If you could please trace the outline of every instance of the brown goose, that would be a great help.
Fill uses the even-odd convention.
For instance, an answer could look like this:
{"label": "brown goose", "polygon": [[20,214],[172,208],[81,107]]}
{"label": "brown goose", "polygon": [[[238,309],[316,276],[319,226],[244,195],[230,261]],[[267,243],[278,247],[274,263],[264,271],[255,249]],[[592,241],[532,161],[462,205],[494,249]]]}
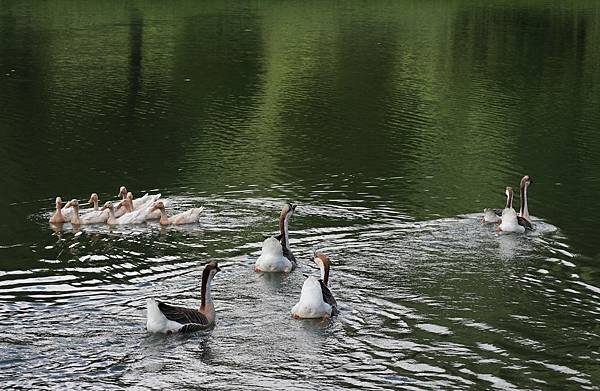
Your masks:
{"label": "brown goose", "polygon": [[221,270],[214,261],[207,264],[203,270],[201,290],[201,301],[199,309],[193,309],[181,307],[159,302],[152,298],[147,299],[147,320],[146,327],[149,332],[166,334],[192,332],[203,330],[214,326],[216,315],[211,293],[211,283],[216,273]]}

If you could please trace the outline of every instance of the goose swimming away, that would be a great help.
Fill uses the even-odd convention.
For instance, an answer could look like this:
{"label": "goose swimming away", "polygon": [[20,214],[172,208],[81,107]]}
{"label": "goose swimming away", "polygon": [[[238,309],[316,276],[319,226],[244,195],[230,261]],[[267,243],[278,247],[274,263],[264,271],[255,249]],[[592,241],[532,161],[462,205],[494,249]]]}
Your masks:
{"label": "goose swimming away", "polygon": [[260,272],[288,272],[294,269],[297,264],[296,260],[291,251],[289,245],[289,232],[288,227],[289,221],[297,206],[290,203],[284,205],[280,214],[279,223],[280,234],[276,237],[270,237],[264,240],[261,253],[255,264],[255,271]]}
{"label": "goose swimming away", "polygon": [[66,222],[66,219],[62,212],[62,201],[61,197],[56,197],[55,202],[56,209],[54,214],[50,217],[49,222],[53,224],[61,224]]}
{"label": "goose swimming away", "polygon": [[216,262],[213,261],[206,265],[203,271],[201,287],[201,300],[199,309],[193,309],[175,306],[157,301],[151,297],[147,301],[147,321],[146,325],[147,331],[154,333],[163,333],[168,334],[200,331],[214,326],[216,315],[213,301],[211,293],[211,284],[215,274],[221,270]]}
{"label": "goose swimming away", "polygon": [[507,207],[503,211],[500,225],[498,227],[498,231],[511,232],[521,233],[525,232],[525,227],[519,224],[517,214],[512,206],[513,198],[513,191],[512,187],[506,187],[505,193],[507,197]]}
{"label": "goose swimming away", "polygon": [[521,179],[520,186],[520,212],[518,217],[518,221],[520,225],[524,226],[526,229],[533,230],[533,227],[531,223],[531,218],[529,214],[528,208],[527,191],[529,185],[533,182],[527,174]]}
{"label": "goose swimming away", "polygon": [[[136,224],[141,224],[146,222],[145,216],[147,212],[147,209],[142,210],[138,210],[128,213],[123,214],[121,217],[117,218],[115,215],[115,209],[111,201],[107,201],[104,205],[101,211],[108,210],[109,212],[109,216],[106,222],[110,225]],[[122,204],[118,208],[125,208]]]}
{"label": "goose swimming away", "polygon": [[109,217],[109,210],[103,209],[104,210],[92,211],[87,213],[80,216],[79,213],[79,205],[77,199],[73,199],[66,204],[73,208],[73,213],[70,222],[75,225],[95,224],[106,223]]}
{"label": "goose swimming away", "polygon": [[328,256],[321,252],[315,252],[314,262],[319,266],[321,273],[320,280],[313,276],[309,276],[305,281],[302,288],[300,300],[291,310],[293,317],[297,319],[302,318],[326,318],[337,314],[337,305],[336,301],[328,287],[328,283],[330,267],[330,262]]}
{"label": "goose swimming away", "polygon": [[160,218],[159,223],[162,225],[177,225],[198,223],[200,215],[204,209],[203,207],[197,208],[193,208],[189,210],[175,215],[170,217],[167,217],[164,204],[162,201],[154,202],[154,205],[148,209],[148,213],[149,217],[155,210],[160,210]]}

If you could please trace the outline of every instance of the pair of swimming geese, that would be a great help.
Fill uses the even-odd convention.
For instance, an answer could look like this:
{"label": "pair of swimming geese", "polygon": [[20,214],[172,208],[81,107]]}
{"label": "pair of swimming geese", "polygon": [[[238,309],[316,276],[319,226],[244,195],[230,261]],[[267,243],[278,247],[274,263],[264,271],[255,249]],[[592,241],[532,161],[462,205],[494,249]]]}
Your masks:
{"label": "pair of swimming geese", "polygon": [[103,207],[99,209],[99,199],[97,193],[92,193],[88,202],[94,206],[88,210],[80,211],[78,199],[72,199],[62,208],[62,197],[57,197],[55,202],[56,210],[49,220],[50,224],[61,224],[69,221],[74,225],[102,224],[106,223],[110,225],[141,224],[149,220],[159,220],[160,225],[175,225],[197,223],[203,208],[193,208],[187,211],[168,217],[165,210],[168,200],[161,199],[161,194],[151,195],[146,193],[142,198],[134,199],[132,193],[127,191],[126,186],[121,186],[118,196],[122,198],[115,206],[111,201],[106,202]]}
{"label": "pair of swimming geese", "polygon": [[[214,275],[221,270],[214,261],[206,265],[203,271],[201,287],[201,300],[199,309],[192,309],[163,303],[151,298],[147,300],[147,320],[146,327],[149,332],[170,334],[175,333],[199,331],[215,326],[215,311],[211,293],[211,285]],[[314,261],[320,269],[320,279],[313,276],[308,276],[303,285],[298,303],[291,309],[292,317],[297,318],[327,318],[337,314],[337,303],[328,287],[330,268],[330,261],[328,256],[321,252],[315,252]],[[290,272],[297,266],[297,262],[289,247],[289,241],[288,224],[297,206],[287,203],[282,209],[279,220],[280,235],[264,239],[261,253],[255,264],[255,272]]]}
{"label": "pair of swimming geese", "polygon": [[481,223],[494,223],[498,225],[497,231],[523,233],[527,230],[533,230],[531,219],[528,209],[527,195],[528,191],[528,186],[533,182],[529,176],[525,175],[521,180],[520,185],[520,211],[518,215],[513,208],[513,191],[512,187],[506,187],[505,194],[507,198],[505,209],[498,209],[488,208],[484,209],[484,216]]}

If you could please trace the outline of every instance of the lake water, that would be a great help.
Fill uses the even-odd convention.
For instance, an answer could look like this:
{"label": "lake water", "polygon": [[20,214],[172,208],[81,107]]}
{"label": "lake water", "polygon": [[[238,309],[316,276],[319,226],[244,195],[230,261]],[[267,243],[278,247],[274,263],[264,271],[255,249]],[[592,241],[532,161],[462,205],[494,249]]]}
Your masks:
{"label": "lake water", "polygon": [[[0,6],[0,200],[0,383],[3,389],[321,389],[600,389],[600,221],[595,215],[600,208],[600,8],[598,1],[478,1],[310,2],[153,2],[1,1]],[[85,200],[96,191],[102,201],[113,199],[123,183],[138,197],[146,191],[163,193],[180,210],[202,205],[206,210],[199,225],[164,229],[155,223],[134,227],[49,227],[47,220],[55,196]],[[184,336],[155,336],[145,332],[145,302],[148,296],[191,307],[198,305],[201,270],[210,259],[222,267],[213,288],[218,320],[214,331]],[[331,288],[340,306],[340,315],[328,322],[293,320],[290,315],[306,275],[317,274],[311,255],[318,248],[332,258]],[[484,206],[502,207],[505,185],[516,187],[525,173],[534,179],[529,194],[536,230],[528,235],[495,234],[494,228],[478,223]],[[264,236],[276,233],[278,212],[287,200],[299,204],[291,224],[291,247],[300,262],[299,269],[287,275],[260,274],[252,271]]]}

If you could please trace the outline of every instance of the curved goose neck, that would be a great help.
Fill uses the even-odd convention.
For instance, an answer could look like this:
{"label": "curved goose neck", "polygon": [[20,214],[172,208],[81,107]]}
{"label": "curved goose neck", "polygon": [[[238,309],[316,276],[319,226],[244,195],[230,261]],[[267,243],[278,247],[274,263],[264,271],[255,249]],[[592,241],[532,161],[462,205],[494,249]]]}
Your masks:
{"label": "curved goose neck", "polygon": [[93,205],[94,211],[98,211],[99,209],[99,202],[97,198],[96,197],[93,201]]}

